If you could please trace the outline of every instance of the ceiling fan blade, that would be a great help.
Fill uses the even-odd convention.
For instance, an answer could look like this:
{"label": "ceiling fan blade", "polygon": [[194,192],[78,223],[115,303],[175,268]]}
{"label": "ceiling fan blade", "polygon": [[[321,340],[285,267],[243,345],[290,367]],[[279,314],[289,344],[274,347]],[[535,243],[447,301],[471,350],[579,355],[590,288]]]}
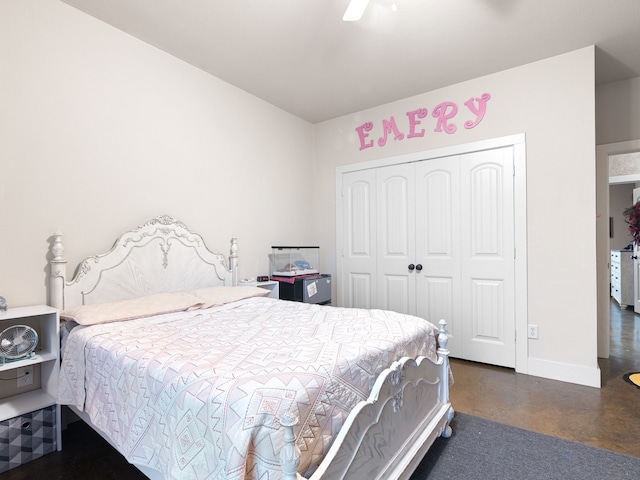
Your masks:
{"label": "ceiling fan blade", "polygon": [[358,21],[362,16],[370,0],[351,0],[347,8],[343,17],[343,21]]}

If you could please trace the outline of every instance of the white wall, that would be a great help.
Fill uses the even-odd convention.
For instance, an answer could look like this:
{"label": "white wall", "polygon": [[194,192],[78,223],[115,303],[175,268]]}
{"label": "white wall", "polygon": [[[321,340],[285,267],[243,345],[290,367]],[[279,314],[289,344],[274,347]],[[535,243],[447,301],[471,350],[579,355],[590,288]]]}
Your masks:
{"label": "white wall", "polygon": [[[526,133],[528,214],[528,322],[539,326],[539,339],[528,341],[528,371],[532,374],[596,386],[601,382],[597,363],[596,266],[595,127],[594,49],[590,47],[563,55],[455,85],[347,116],[314,125],[314,176],[318,190],[315,200],[316,234],[327,263],[335,267],[335,171],[337,166],[521,133]],[[360,143],[355,128],[368,121],[378,122],[391,116],[400,121],[408,112],[424,106],[430,110],[442,101],[451,101],[461,105],[471,97],[479,97],[485,92],[491,94],[485,117],[476,128],[465,130],[459,121],[457,133],[451,134],[433,132],[433,120],[424,119],[425,137],[389,141],[386,146],[359,150]]]}
{"label": "white wall", "polygon": [[0,2],[0,182],[1,241],[0,254],[0,293],[14,306],[46,302],[47,255],[50,235],[57,230],[63,231],[70,273],[85,256],[109,250],[117,235],[158,215],[171,214],[202,235],[210,248],[227,254],[230,237],[238,236],[240,256],[239,277],[268,274],[268,256],[271,244],[310,243],[311,203],[307,195],[290,196],[308,182],[311,165],[311,125],[63,3],[46,0]]}
{"label": "white wall", "polygon": [[640,76],[630,79],[598,86],[596,90],[596,137],[598,145],[635,140],[640,138]]}

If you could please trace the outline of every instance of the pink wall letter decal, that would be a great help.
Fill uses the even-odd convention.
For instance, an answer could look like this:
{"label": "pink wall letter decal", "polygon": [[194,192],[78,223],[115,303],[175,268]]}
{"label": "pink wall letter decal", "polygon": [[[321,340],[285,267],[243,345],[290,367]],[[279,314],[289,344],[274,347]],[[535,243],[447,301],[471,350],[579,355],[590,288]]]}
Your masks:
{"label": "pink wall letter decal", "polygon": [[[355,128],[360,142],[359,150],[375,147],[384,147],[391,136],[396,141],[413,138],[424,138],[427,126],[425,125],[434,120],[429,120],[428,110],[425,106],[406,112],[407,123],[400,117],[400,129],[394,116],[374,122],[367,122]],[[488,93],[483,93],[479,98],[471,96],[464,104],[470,113],[463,109],[457,122],[452,121],[459,114],[459,103],[447,101],[440,103],[431,109],[431,115],[435,120],[434,132],[439,133],[455,134],[457,130],[456,123],[463,123],[465,129],[471,129],[477,126],[484,118],[486,114],[488,101],[493,97]],[[471,121],[465,119],[475,116]],[[463,130],[458,134],[465,134]]]}
{"label": "pink wall letter decal", "polygon": [[464,103],[469,109],[472,113],[476,115],[475,121],[466,121],[463,126],[467,129],[474,128],[483,118],[485,114],[486,110],[486,105],[487,101],[491,98],[491,94],[485,93],[481,97],[475,99],[478,103],[477,109],[474,104],[474,98],[470,98],[467,102]]}
{"label": "pink wall letter decal", "polygon": [[383,124],[384,136],[378,139],[378,145],[381,147],[385,145],[387,141],[387,138],[390,133],[394,133],[394,140],[404,140],[404,134],[400,132],[396,124],[395,120],[392,115],[388,120],[383,120],[382,122]]}
{"label": "pink wall letter decal", "polygon": [[432,114],[437,120],[437,124],[434,130],[436,132],[442,132],[443,128],[446,133],[451,134],[455,133],[457,127],[453,124],[448,124],[447,121],[456,115],[458,109],[456,104],[452,102],[443,102],[435,107]]}
{"label": "pink wall letter decal", "polygon": [[360,141],[360,146],[359,150],[364,150],[362,149],[373,147],[374,143],[372,139],[369,143],[365,143],[365,140],[368,136],[367,132],[371,131],[373,128],[373,122],[367,122],[360,126],[355,129],[358,134]]}
{"label": "pink wall letter decal", "polygon": [[416,133],[415,129],[417,125],[419,125],[422,123],[416,118],[422,119],[427,116],[427,108],[421,108],[416,110],[407,112],[406,114],[409,120],[410,132],[407,136],[407,138],[420,137],[424,136],[425,130],[421,128],[420,132]]}

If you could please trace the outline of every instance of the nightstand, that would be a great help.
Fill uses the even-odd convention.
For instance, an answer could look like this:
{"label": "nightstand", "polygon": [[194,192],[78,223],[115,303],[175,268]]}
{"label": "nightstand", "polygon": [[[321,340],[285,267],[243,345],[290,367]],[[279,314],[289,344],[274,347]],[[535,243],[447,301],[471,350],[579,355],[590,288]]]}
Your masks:
{"label": "nightstand", "polygon": [[254,281],[240,280],[238,283],[239,286],[255,286],[269,290],[271,291],[266,297],[271,298],[279,299],[279,282],[275,281],[270,281],[258,282]]}
{"label": "nightstand", "polygon": [[[13,325],[28,325],[38,332],[38,345],[33,355],[29,358],[12,361],[0,361],[0,377],[5,381],[0,381],[0,473],[46,454],[62,448],[61,437],[60,407],[56,402],[59,367],[59,311],[48,306],[14,307],[0,313],[0,332]],[[29,380],[24,380],[24,374],[29,375]]]}

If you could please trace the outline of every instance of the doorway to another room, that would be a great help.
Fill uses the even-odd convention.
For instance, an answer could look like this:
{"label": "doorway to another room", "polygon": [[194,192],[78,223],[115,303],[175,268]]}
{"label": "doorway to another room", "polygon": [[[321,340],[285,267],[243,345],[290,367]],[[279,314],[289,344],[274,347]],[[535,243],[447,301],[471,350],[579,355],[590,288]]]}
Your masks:
{"label": "doorway to another room", "polygon": [[608,154],[609,178],[609,246],[611,253],[610,269],[611,277],[611,293],[609,313],[609,353],[608,357],[609,369],[613,366],[624,369],[633,367],[640,357],[640,335],[636,334],[640,326],[640,283],[638,246],[634,244],[625,215],[625,210],[634,205],[640,198],[640,150],[622,153],[612,153]]}

